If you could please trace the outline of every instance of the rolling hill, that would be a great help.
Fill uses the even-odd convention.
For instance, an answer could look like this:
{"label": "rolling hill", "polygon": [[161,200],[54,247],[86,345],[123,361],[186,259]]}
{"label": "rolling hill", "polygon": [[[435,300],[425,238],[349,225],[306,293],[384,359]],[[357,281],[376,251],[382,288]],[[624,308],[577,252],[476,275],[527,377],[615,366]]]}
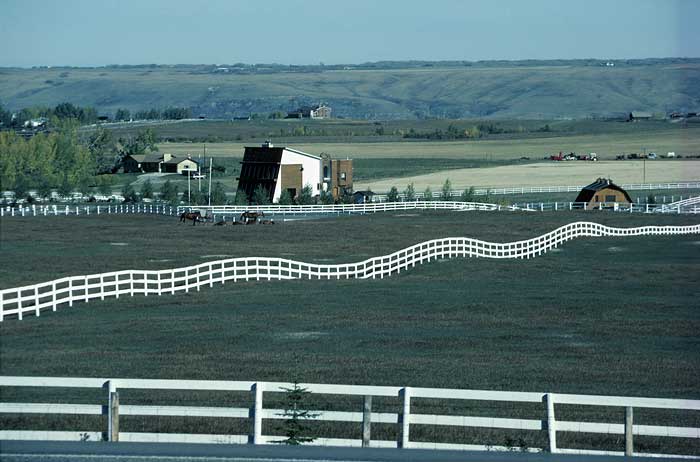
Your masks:
{"label": "rolling hill", "polygon": [[324,101],[332,106],[335,116],[359,119],[466,118],[539,119],[619,116],[633,110],[665,114],[671,111],[697,111],[700,107],[700,59],[663,59],[617,63],[614,67],[598,62],[582,61],[519,63],[433,63],[418,65],[414,63],[369,66],[324,68],[317,66],[299,67],[275,66],[263,68],[258,66],[229,67],[205,66],[112,66],[96,68],[0,68],[0,103],[11,109],[35,106],[49,106],[64,102],[96,107],[102,114],[112,114],[119,108],[137,110],[175,106],[192,108],[193,114],[216,118],[291,110],[302,104]]}

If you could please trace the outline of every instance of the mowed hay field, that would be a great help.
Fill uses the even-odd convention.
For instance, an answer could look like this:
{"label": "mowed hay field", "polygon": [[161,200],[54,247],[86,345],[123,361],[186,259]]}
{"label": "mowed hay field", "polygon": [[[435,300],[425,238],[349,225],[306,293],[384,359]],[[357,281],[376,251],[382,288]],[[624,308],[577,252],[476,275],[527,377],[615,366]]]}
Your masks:
{"label": "mowed hay field", "polygon": [[[278,140],[273,134],[272,141],[279,145],[287,145],[312,154],[328,153],[335,158],[369,159],[374,158],[444,158],[511,159],[526,156],[536,159],[560,152],[576,152],[580,154],[597,153],[601,159],[613,159],[621,153],[655,152],[664,155],[670,151],[686,156],[700,154],[700,124],[693,124],[684,129],[674,129],[626,132],[528,138],[468,141],[416,141],[370,142],[305,142],[303,137]],[[219,157],[243,157],[244,146],[257,145],[262,141],[255,139],[251,141],[211,143],[206,144],[207,155]],[[160,150],[178,155],[199,154],[203,149],[203,143],[177,142],[163,142],[158,145]]]}
{"label": "mowed hay field", "polygon": [[[286,381],[543,391],[697,398],[697,377],[700,372],[700,316],[697,309],[700,295],[700,235],[674,237],[590,238],[569,242],[553,252],[531,260],[456,259],[435,261],[383,280],[304,281],[231,283],[184,294],[93,301],[0,324],[0,375],[133,377]],[[684,216],[630,216],[602,212],[533,214],[473,212],[451,213],[420,212],[408,214],[382,214],[280,224],[272,227],[214,227],[178,225],[175,218],[150,216],[108,216],[7,219],[2,220],[3,262],[0,278],[5,288],[64,276],[130,268],[171,268],[229,256],[274,255],[312,262],[354,261],[386,253],[433,237],[468,236],[497,241],[511,241],[535,236],[571,221],[588,220],[619,226],[650,224],[694,224],[698,219]]]}

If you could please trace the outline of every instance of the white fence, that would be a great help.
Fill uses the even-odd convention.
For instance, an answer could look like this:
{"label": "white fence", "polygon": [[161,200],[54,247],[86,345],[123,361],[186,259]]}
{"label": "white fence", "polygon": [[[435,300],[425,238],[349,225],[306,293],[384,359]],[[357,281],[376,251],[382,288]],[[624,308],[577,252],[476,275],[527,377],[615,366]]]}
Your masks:
{"label": "white fence", "polygon": [[[488,195],[511,195],[522,194],[545,193],[574,192],[580,191],[585,185],[579,185],[575,186],[531,186],[491,188],[475,188],[471,194],[479,196]],[[687,182],[665,183],[656,183],[622,184],[621,187],[626,190],[635,190],[639,191],[650,190],[666,190],[689,189],[696,189],[700,188],[700,181],[691,181]],[[373,196],[380,200],[385,200],[387,196],[387,192],[382,192]],[[455,190],[451,192],[451,197],[458,197],[462,195],[463,190]],[[435,191],[431,193],[433,198],[438,198],[442,195],[440,191]],[[424,197],[423,192],[415,192],[415,197],[420,199]],[[405,194],[399,192],[399,197],[404,198]]]}
{"label": "white fence", "polygon": [[[634,436],[694,439],[700,438],[700,428],[662,425],[640,425],[633,422],[634,409],[659,409],[689,412],[700,411],[700,400],[650,398],[475,390],[406,387],[316,384],[302,384],[311,394],[365,398],[361,408],[347,411],[314,410],[316,421],[351,422],[362,426],[362,438],[316,438],[312,444],[334,446],[358,446],[467,450],[508,450],[513,448],[480,444],[464,444],[411,440],[411,425],[430,425],[442,427],[475,428],[546,432],[547,447],[523,449],[533,452],[651,456],[662,457],[679,457],[673,454],[654,454],[634,452]],[[65,431],[0,430],[0,439],[53,440],[99,440],[142,442],[235,443],[269,444],[285,438],[262,434],[263,419],[285,419],[284,410],[264,408],[264,394],[283,393],[285,388],[292,388],[294,384],[271,382],[87,378],[31,377],[0,376],[0,387],[17,387],[105,389],[106,407],[102,403],[86,404],[0,402],[0,413],[9,414],[107,415],[107,427],[102,429],[73,429]],[[119,418],[123,416],[164,416],[246,419],[249,429],[248,434],[154,433],[120,431]],[[128,389],[245,392],[248,408],[147,405],[133,405],[120,402],[119,391]],[[414,413],[412,409],[416,401],[427,400],[462,401],[528,403],[542,404],[540,415],[546,415],[545,419],[423,414]],[[612,435],[624,435],[625,451],[566,448],[557,446],[557,435],[564,432]],[[568,421],[556,419],[558,405],[571,405],[625,409],[625,418],[617,422]],[[393,424],[397,430],[396,441],[371,439],[372,423]],[[372,410],[372,397],[389,397],[400,398],[395,412],[377,412]],[[680,457],[697,458],[694,454]]]}
{"label": "white fence", "polygon": [[38,317],[41,310],[51,308],[54,312],[61,304],[72,306],[74,302],[138,294],[149,295],[173,294],[207,286],[228,281],[311,279],[383,278],[431,260],[458,257],[476,257],[501,259],[530,258],[540,255],[571,239],[582,237],[700,234],[700,225],[676,226],[647,226],[632,228],[614,228],[590,222],[573,222],[535,238],[508,243],[495,243],[464,237],[451,237],[426,241],[384,256],[373,257],[357,263],[333,264],[315,264],[275,257],[248,257],[219,260],[188,267],[162,270],[127,270],[97,274],[67,277],[37,284],[15,288],[0,290],[0,322],[5,316],[16,315],[21,320],[25,312],[33,313]]}
{"label": "white fence", "polygon": [[[307,215],[360,214],[382,212],[414,210],[443,210],[466,211],[472,210],[491,211],[552,211],[591,210],[587,203],[565,202],[538,202],[507,205],[488,203],[449,201],[410,201],[406,202],[373,202],[362,204],[300,205],[241,205],[219,206],[171,206],[160,204],[77,205],[72,206],[42,205],[34,205],[16,207],[0,207],[0,217],[57,216],[101,215],[110,214],[152,214],[176,216],[184,211],[197,210],[215,221],[229,217],[235,220],[236,216],[246,211],[260,211],[273,215],[292,216]],[[605,209],[617,212],[630,213],[700,213],[700,195],[670,204],[615,204]],[[603,209],[602,205],[595,209]]]}

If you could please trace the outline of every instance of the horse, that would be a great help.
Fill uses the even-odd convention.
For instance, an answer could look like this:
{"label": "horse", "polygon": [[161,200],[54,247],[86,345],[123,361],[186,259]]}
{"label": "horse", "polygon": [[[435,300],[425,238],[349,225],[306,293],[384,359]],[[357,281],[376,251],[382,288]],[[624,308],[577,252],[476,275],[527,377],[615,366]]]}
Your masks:
{"label": "horse", "polygon": [[240,215],[240,220],[246,224],[250,224],[255,223],[257,222],[258,218],[263,217],[265,216],[263,212],[262,211],[258,212],[256,212],[246,211]]}
{"label": "horse", "polygon": [[186,222],[186,220],[192,220],[193,222],[193,227],[198,222],[202,222],[204,221],[199,211],[194,211],[196,212],[183,212],[180,216],[180,222]]}
{"label": "horse", "polygon": [[271,219],[267,220],[262,220],[258,223],[260,224],[265,225],[273,225],[275,224],[274,219]]}

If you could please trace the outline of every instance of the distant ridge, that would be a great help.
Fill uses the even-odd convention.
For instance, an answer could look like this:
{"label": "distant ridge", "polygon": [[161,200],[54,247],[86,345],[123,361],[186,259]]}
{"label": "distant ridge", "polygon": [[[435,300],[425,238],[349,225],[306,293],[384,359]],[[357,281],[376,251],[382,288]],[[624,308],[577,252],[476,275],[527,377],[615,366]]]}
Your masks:
{"label": "distant ridge", "polygon": [[86,68],[68,67],[0,68],[0,103],[11,109],[35,106],[51,106],[64,102],[96,107],[100,113],[112,114],[121,107],[132,111],[173,106],[190,107],[194,114],[220,118],[293,110],[300,105],[323,101],[332,106],[334,115],[347,118],[374,119],[448,118],[575,118],[621,116],[633,110],[650,112],[661,115],[676,111],[698,111],[700,107],[700,58],[653,58],[641,60],[603,60],[443,61],[439,62],[417,61],[330,65],[231,64],[205,65],[116,65]]}

